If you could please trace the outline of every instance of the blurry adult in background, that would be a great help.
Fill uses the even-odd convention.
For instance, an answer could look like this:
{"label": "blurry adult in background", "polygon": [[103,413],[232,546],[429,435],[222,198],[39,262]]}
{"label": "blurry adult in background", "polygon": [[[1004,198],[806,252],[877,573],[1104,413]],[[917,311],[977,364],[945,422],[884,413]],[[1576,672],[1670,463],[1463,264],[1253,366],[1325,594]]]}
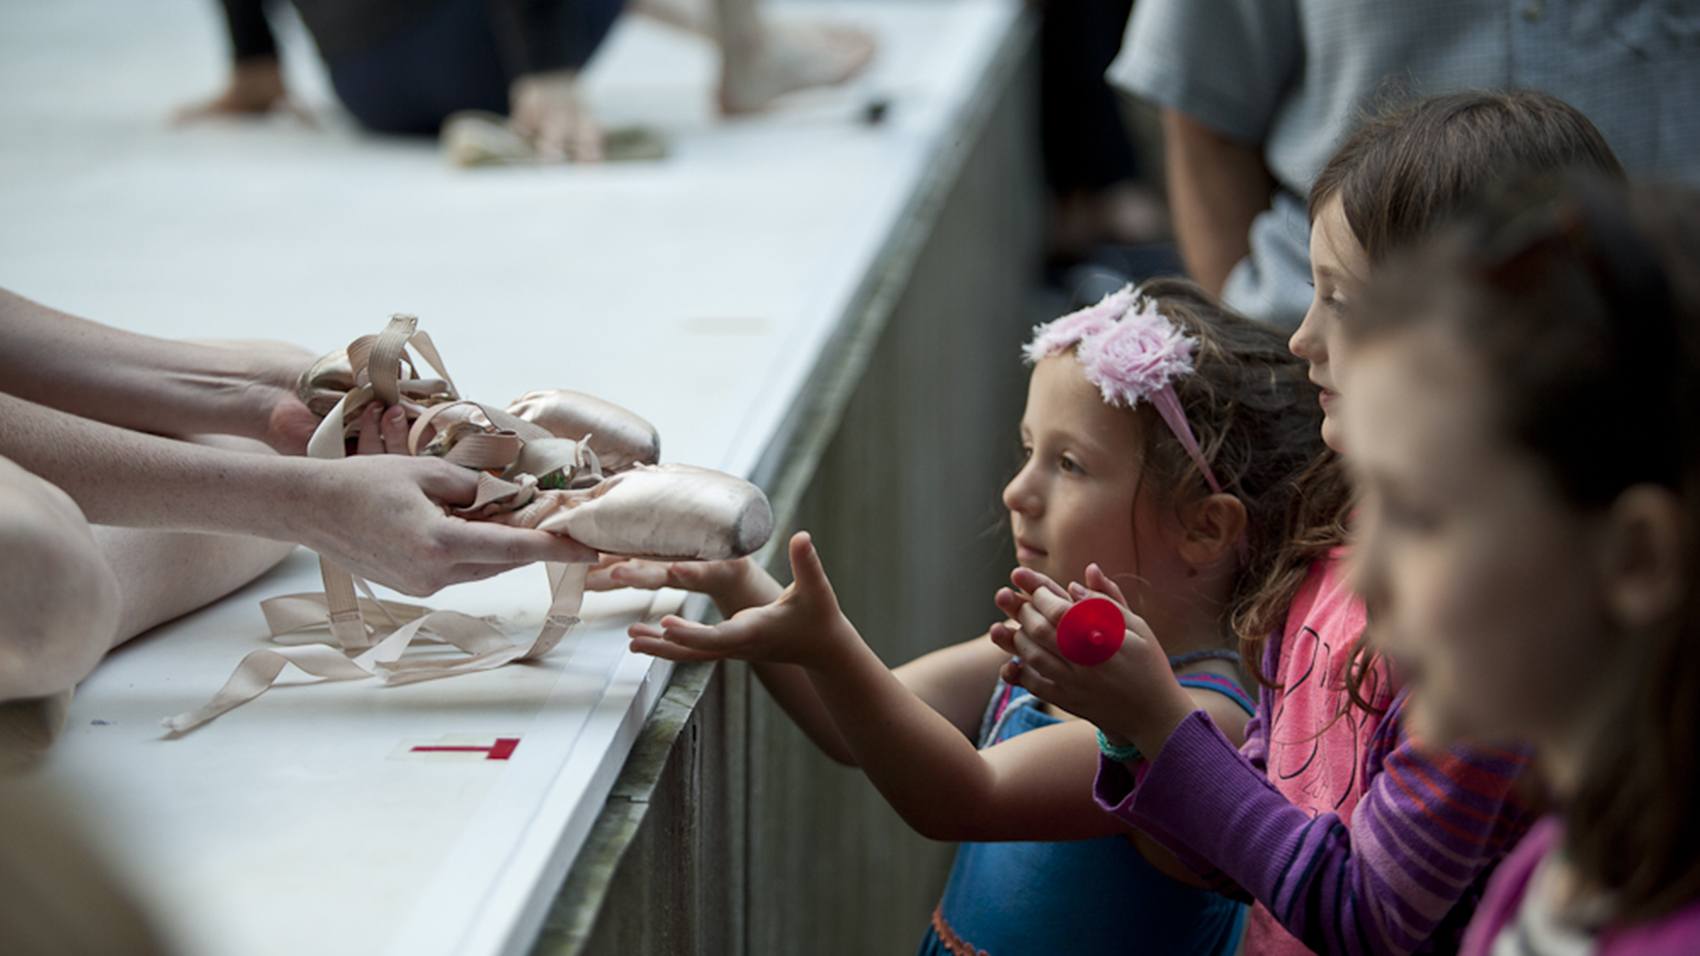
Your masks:
{"label": "blurry adult in background", "polygon": [[1168,233],[1167,215],[1156,187],[1143,176],[1131,133],[1124,120],[1122,98],[1107,84],[1104,73],[1118,53],[1134,0],[1035,0],[1040,22],[1040,132],[1045,175],[1053,203],[1051,257],[1055,265],[1068,265],[1085,257],[1099,244],[1139,244],[1162,238]]}
{"label": "blurry adult in background", "polygon": [[[626,0],[291,0],[327,67],[332,86],[346,109],[366,128],[383,133],[435,135],[447,115],[468,109],[509,115],[515,130],[532,142],[542,158],[590,161],[603,158],[603,133],[580,97],[578,79],[627,5]],[[873,40],[860,30],[816,25],[769,25],[760,19],[755,0],[633,0],[631,10],[718,40],[723,53],[720,107],[727,113],[754,112],[792,90],[842,82],[861,70],[873,53]],[[221,0],[232,44],[233,70],[226,90],[209,101],[186,108],[180,118],[266,113],[276,109],[300,110],[289,101],[267,8],[283,0]]]}
{"label": "blurry adult in background", "polygon": [[1306,197],[1311,181],[1346,132],[1381,101],[1464,89],[1524,88],[1546,91],[1578,107],[1600,127],[1630,173],[1700,183],[1700,0],[1405,0],[1399,3],[1367,3],[1360,0],[1138,0],[1123,52],[1108,72],[1112,83],[1162,108],[1170,212],[1183,257],[1193,278],[1248,315],[1294,327],[1310,304]]}

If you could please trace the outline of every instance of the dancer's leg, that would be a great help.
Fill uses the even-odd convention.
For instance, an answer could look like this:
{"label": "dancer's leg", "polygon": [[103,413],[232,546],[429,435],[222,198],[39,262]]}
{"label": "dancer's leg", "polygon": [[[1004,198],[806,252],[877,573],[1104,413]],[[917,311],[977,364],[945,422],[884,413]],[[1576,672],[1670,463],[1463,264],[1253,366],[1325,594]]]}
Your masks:
{"label": "dancer's leg", "polygon": [[0,456],[0,770],[30,762],[50,745],[64,724],[72,686],[95,666],[111,645],[120,613],[119,587],[81,510],[59,489]]}
{"label": "dancer's leg", "polygon": [[[119,587],[119,612],[107,650],[158,625],[206,605],[246,585],[283,560],[295,547],[290,543],[250,537],[102,526],[95,526],[93,534]],[[260,454],[275,454],[260,442],[225,436],[199,436],[194,441],[223,448]]]}
{"label": "dancer's leg", "polygon": [[0,701],[41,697],[67,690],[91,670],[112,645],[118,625],[121,604],[119,584],[81,510],[60,489],[0,457]]}
{"label": "dancer's leg", "polygon": [[728,115],[761,111],[785,94],[809,88],[840,84],[857,75],[871,59],[876,44],[869,34],[857,28],[811,21],[784,23],[763,18],[759,0],[632,0],[631,10],[653,19],[718,42],[722,55],[720,107]]}
{"label": "dancer's leg", "polygon": [[[89,525],[76,505],[60,489],[0,457],[0,763],[31,759],[49,746],[62,729],[73,686],[89,674],[111,648],[159,624],[205,605],[248,583],[282,560],[294,546],[264,539]],[[261,443],[222,437],[201,441],[271,454]]]}

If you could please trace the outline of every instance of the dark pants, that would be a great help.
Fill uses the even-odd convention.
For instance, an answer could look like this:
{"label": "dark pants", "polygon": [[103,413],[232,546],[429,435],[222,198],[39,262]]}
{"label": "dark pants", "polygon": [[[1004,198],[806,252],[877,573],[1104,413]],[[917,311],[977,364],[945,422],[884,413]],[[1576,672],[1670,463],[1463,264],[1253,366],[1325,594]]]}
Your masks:
{"label": "dark pants", "polygon": [[1062,195],[1078,191],[1094,192],[1138,176],[1137,162],[1116,94],[1103,75],[1118,53],[1134,0],[1044,0],[1040,9],[1040,118],[1043,156],[1047,183],[1054,194]]}
{"label": "dark pants", "polygon": [[[418,18],[368,50],[342,55],[327,63],[333,87],[346,108],[364,126],[378,132],[435,136],[445,116],[460,110],[474,109],[507,113],[509,85],[517,76],[504,57],[488,0],[439,0],[434,4],[421,0]],[[565,31],[566,61],[554,66],[559,69],[580,69],[591,59],[623,9],[624,0],[563,0],[558,22]]]}

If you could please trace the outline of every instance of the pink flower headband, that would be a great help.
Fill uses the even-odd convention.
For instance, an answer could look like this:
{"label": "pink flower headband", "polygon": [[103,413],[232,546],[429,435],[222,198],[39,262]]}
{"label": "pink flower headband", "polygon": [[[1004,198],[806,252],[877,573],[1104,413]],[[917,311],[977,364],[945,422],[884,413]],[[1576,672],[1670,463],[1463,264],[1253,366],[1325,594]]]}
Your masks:
{"label": "pink flower headband", "polygon": [[1022,352],[1029,365],[1073,349],[1088,381],[1097,387],[1108,405],[1133,409],[1143,400],[1150,403],[1200,471],[1213,493],[1223,492],[1203,453],[1172,384],[1175,380],[1193,373],[1193,354],[1196,343],[1157,310],[1154,302],[1129,285],[1093,305],[1034,328],[1034,337]]}

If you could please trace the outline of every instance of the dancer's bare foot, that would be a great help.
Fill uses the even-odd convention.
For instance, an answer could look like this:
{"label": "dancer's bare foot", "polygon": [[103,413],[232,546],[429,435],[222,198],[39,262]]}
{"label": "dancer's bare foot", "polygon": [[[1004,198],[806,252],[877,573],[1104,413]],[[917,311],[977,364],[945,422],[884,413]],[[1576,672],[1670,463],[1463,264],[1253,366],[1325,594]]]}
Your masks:
{"label": "dancer's bare foot", "polygon": [[266,56],[247,60],[235,65],[225,89],[211,98],[182,106],[173,113],[173,125],[184,126],[212,119],[235,117],[255,117],[277,112],[288,113],[310,128],[318,125],[311,112],[290,96],[284,82],[281,65],[275,57]]}
{"label": "dancer's bare foot", "polygon": [[736,115],[761,111],[783,95],[806,89],[842,84],[859,74],[871,60],[877,46],[871,34],[854,27],[821,23],[769,23],[748,38],[727,35],[722,41],[722,69],[719,102],[723,115]]}

